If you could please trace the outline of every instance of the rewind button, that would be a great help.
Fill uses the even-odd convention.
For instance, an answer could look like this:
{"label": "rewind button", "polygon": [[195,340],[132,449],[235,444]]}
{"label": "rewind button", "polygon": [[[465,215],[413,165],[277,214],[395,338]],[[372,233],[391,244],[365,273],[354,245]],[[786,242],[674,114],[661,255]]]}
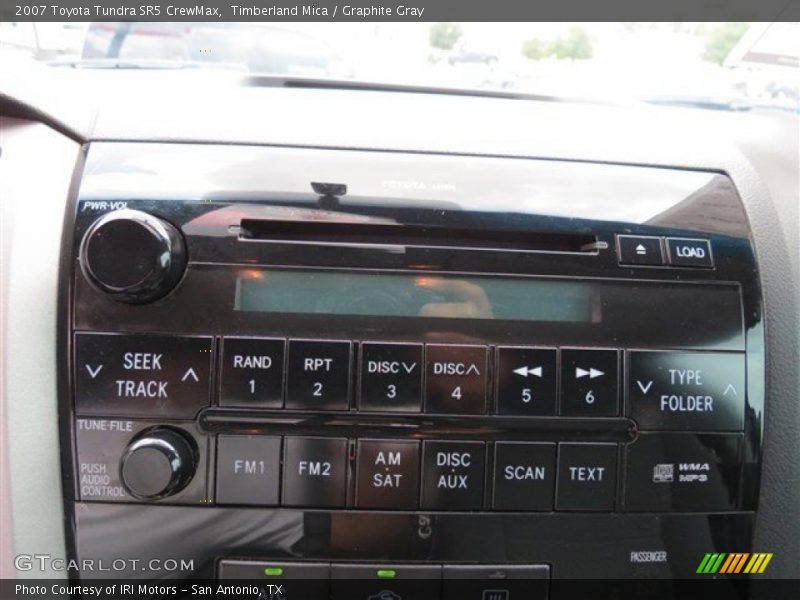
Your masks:
{"label": "rewind button", "polygon": [[545,416],[555,416],[556,403],[557,355],[556,349],[516,347],[497,348],[497,413],[508,415]]}

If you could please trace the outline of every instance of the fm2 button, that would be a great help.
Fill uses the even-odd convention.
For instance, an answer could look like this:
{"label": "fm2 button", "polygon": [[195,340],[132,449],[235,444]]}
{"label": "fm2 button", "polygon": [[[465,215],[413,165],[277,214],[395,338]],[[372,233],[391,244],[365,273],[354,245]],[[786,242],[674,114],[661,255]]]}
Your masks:
{"label": "fm2 button", "polygon": [[483,442],[447,442],[425,441],[423,447],[423,467],[422,508],[437,510],[475,510],[482,508],[485,473],[485,446]]}
{"label": "fm2 button", "polygon": [[207,337],[97,334],[80,333],[75,335],[76,345],[75,382],[76,390],[76,412],[80,415],[98,415],[137,417],[191,419],[201,409],[209,404],[212,339]]}
{"label": "fm2 button", "polygon": [[290,340],[289,346],[287,396],[286,407],[290,409],[323,410],[345,410],[349,408],[350,387],[351,343],[347,341],[320,341]]}
{"label": "fm2 button", "polygon": [[564,349],[562,353],[562,383],[561,414],[566,416],[585,417],[599,417],[614,416],[618,414],[618,352],[614,350],[586,350]]}
{"label": "fm2 button", "polygon": [[485,414],[487,402],[486,394],[487,388],[487,348],[483,346],[428,345],[426,363],[427,367],[426,398],[425,410],[429,413],[446,414]]}
{"label": "fm2 button", "polygon": [[745,398],[745,355],[741,353],[718,353],[651,351],[630,351],[629,356],[629,376],[628,393],[629,413],[642,430],[717,431],[742,431],[744,422]]}
{"label": "fm2 button", "polygon": [[361,346],[361,367],[359,409],[366,411],[409,412],[421,412],[423,366],[422,361],[423,348],[421,344],[390,344],[365,342]]}
{"label": "fm2 button", "polygon": [[553,349],[529,348],[497,348],[497,411],[501,415],[552,416],[556,415],[556,390],[557,380],[556,363],[557,351]]}
{"label": "fm2 button", "polygon": [[284,441],[283,506],[330,507],[344,507],[346,499],[347,463],[347,438],[318,438],[286,437]]}
{"label": "fm2 button", "polygon": [[223,342],[223,361],[220,394],[220,405],[271,408],[281,408],[283,404],[283,370],[285,341],[281,339],[225,338]]}

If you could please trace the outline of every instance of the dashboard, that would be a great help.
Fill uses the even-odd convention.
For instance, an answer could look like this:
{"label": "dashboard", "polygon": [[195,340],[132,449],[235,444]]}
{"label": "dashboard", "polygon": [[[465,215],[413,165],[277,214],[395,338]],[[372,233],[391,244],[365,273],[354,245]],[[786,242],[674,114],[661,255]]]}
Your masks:
{"label": "dashboard", "polygon": [[598,595],[642,595],[652,580],[681,580],[744,572],[763,578],[796,579],[800,515],[800,406],[797,401],[798,287],[797,121],[789,117],[448,96],[423,93],[254,87],[155,98],[129,91],[66,112],[20,94],[3,96],[3,195],[7,197],[4,266],[4,404],[10,510],[14,555],[33,545],[84,565],[69,577],[84,582],[109,575],[84,566],[117,558],[114,576],[169,584],[191,579],[286,585],[285,598],[569,598],[576,581],[591,580]]}

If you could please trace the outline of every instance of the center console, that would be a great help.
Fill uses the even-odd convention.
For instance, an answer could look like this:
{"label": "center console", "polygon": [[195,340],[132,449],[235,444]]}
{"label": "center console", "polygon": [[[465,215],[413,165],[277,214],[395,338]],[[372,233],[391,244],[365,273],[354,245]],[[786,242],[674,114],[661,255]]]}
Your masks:
{"label": "center console", "polygon": [[746,217],[732,182],[722,173],[544,160],[214,145],[95,143],[89,149],[79,193],[70,209],[63,286],[62,428],[66,499],[73,551],[80,560],[121,557],[118,576],[175,581],[191,578],[260,581],[285,598],[425,598],[497,600],[558,597],[559,581],[582,579],[638,580],[697,577],[707,553],[751,552],[760,471],[765,379],[760,287]]}

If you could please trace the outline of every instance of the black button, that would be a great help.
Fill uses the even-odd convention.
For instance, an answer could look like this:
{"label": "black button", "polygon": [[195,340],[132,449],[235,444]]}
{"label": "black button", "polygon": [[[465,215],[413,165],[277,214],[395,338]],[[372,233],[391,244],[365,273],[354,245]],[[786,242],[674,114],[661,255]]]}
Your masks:
{"label": "black button", "polygon": [[556,498],[556,510],[612,511],[614,507],[615,501],[617,465],[617,444],[560,443],[558,453],[558,474]]}
{"label": "black button", "polygon": [[422,396],[422,377],[423,369],[421,344],[387,344],[366,342],[361,345],[361,383],[359,409],[367,411],[409,412],[420,412]]}
{"label": "black button", "polygon": [[535,416],[552,416],[556,414],[557,375],[556,366],[557,351],[553,349],[527,348],[497,348],[497,410],[499,414]]}
{"label": "black button", "polygon": [[284,444],[283,503],[287,506],[338,507],[344,506],[346,497],[347,467],[347,440],[342,438],[314,438],[286,437]]}
{"label": "black button", "polygon": [[351,342],[305,341],[290,340],[289,345],[289,361],[286,408],[295,409],[324,410],[345,410],[349,407],[350,385]]}
{"label": "black button", "polygon": [[744,422],[745,394],[745,355],[736,353],[669,352],[630,351],[629,358],[628,397],[629,414],[643,430],[679,430],[742,431]]}
{"label": "black button", "polygon": [[385,565],[333,564],[331,568],[331,600],[440,600],[442,568],[440,565],[399,565],[389,564]]}
{"label": "black button", "polygon": [[426,441],[423,445],[423,469],[422,508],[441,510],[470,510],[482,508],[485,473],[485,446],[483,442],[446,442]]}
{"label": "black button", "polygon": [[555,481],[556,443],[535,443],[497,442],[495,446],[494,485],[493,507],[498,510],[549,511],[553,509]]}
{"label": "black button", "polygon": [[261,593],[252,597],[279,600],[329,600],[330,565],[326,563],[299,563],[229,560],[219,561],[218,574],[219,580],[224,581],[248,579],[248,585],[253,585],[257,582],[263,582],[260,586]]}
{"label": "black button", "polygon": [[428,344],[426,350],[427,379],[425,412],[432,413],[459,414],[484,414],[486,410],[487,348],[482,346],[467,346],[433,345]]}
{"label": "black button", "polygon": [[675,238],[667,238],[666,240],[669,256],[670,264],[675,266],[705,268],[713,268],[713,258],[709,240],[699,239]]}
{"label": "black button", "polygon": [[216,501],[220,504],[246,504],[272,506],[279,504],[279,497],[281,438],[276,436],[243,436],[219,435],[217,439],[217,454]]}
{"label": "black button", "polygon": [[209,404],[209,378],[212,355],[212,338],[205,337],[94,334],[76,334],[76,361],[75,365],[76,411],[79,415],[138,416],[177,418],[193,418],[198,411]]}
{"label": "black button", "polygon": [[618,355],[617,350],[586,350],[564,349],[562,353],[562,394],[561,414],[568,416],[596,417],[613,416],[618,415],[618,375],[617,371]]}
{"label": "black button", "polygon": [[419,441],[359,440],[357,459],[357,496],[356,505],[360,508],[381,508],[414,509],[418,507],[419,487]]}
{"label": "black button", "polygon": [[515,600],[519,599],[532,600],[547,600],[550,575],[549,566],[545,565],[445,565],[443,569],[443,600]]}
{"label": "black button", "polygon": [[626,449],[626,491],[625,508],[629,511],[723,511],[736,510],[740,484],[740,461],[742,434],[670,434],[642,433],[634,443],[628,445]]}
{"label": "black button", "polygon": [[616,235],[619,264],[660,266],[665,264],[660,237],[656,237],[623,235]]}
{"label": "black button", "polygon": [[283,407],[283,374],[285,341],[280,339],[225,338],[223,342],[223,356],[220,395],[220,405],[231,406],[278,408]]}

